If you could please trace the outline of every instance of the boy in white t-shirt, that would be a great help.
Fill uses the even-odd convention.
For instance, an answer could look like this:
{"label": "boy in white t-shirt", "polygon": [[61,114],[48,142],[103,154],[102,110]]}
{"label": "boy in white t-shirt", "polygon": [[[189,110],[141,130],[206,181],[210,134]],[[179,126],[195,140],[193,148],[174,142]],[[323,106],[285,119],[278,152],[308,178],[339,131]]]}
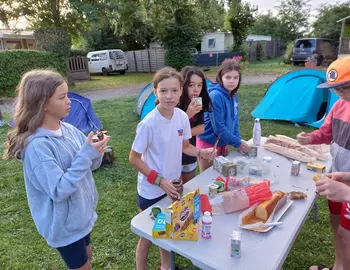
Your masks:
{"label": "boy in white t-shirt", "polygon": [[[154,86],[154,92],[157,98],[157,107],[152,111],[139,123],[129,159],[132,165],[139,171],[138,175],[137,200],[138,206],[141,211],[146,209],[168,195],[173,198],[178,197],[178,193],[171,181],[181,178],[182,164],[182,152],[191,156],[203,157],[209,159],[215,158],[215,154],[213,148],[205,149],[198,149],[189,143],[191,136],[191,129],[188,117],[186,113],[176,107],[182,94],[182,77],[178,72],[171,68],[166,67],[158,71],[155,75],[153,80]],[[152,243],[148,240],[144,238],[140,238],[136,251],[136,270],[147,269],[147,260],[149,249]],[[161,249],[161,258],[162,264],[161,269],[170,269],[170,253],[165,250]]]}

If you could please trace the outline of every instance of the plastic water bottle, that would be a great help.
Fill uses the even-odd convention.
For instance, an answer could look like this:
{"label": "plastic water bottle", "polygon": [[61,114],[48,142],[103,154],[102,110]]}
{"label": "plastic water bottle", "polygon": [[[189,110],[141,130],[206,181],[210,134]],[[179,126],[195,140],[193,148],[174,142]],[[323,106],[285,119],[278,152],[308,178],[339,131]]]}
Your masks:
{"label": "plastic water bottle", "polygon": [[203,216],[202,219],[202,238],[206,239],[210,239],[211,237],[211,232],[212,218],[210,214],[210,212],[206,211]]}
{"label": "plastic water bottle", "polygon": [[270,167],[272,162],[272,158],[268,156],[264,156],[266,157],[263,157],[263,173],[264,175],[269,174],[270,170]]}
{"label": "plastic water bottle", "polygon": [[260,146],[261,142],[261,129],[260,120],[261,119],[257,118],[256,117],[253,129],[253,142],[255,146]]}

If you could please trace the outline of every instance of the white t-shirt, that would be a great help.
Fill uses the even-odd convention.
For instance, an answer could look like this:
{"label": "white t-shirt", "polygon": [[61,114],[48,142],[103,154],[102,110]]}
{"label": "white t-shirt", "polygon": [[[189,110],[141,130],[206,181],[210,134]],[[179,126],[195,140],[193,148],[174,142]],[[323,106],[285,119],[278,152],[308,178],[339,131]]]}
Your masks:
{"label": "white t-shirt", "polygon": [[52,132],[56,135],[58,136],[62,136],[63,135],[61,127],[57,130],[49,130]]}
{"label": "white t-shirt", "polygon": [[[190,124],[187,114],[178,108],[175,108],[172,118],[169,120],[163,117],[157,108],[155,108],[137,125],[136,136],[131,149],[142,155],[142,159],[148,166],[152,170],[156,171],[165,178],[171,180],[180,178],[182,169],[182,153],[183,141],[192,138]],[[139,172],[138,175],[138,185],[137,189],[139,195],[147,199],[154,199],[163,195],[164,191],[159,187],[149,183],[146,176]]]}

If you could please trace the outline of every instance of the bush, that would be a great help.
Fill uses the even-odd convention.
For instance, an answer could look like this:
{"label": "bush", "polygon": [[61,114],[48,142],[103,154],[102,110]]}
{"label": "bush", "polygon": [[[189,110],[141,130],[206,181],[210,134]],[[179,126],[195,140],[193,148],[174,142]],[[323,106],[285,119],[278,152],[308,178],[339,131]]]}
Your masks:
{"label": "bush", "polygon": [[53,53],[46,52],[42,51],[18,50],[11,50],[7,51],[0,51],[0,96],[6,96],[11,97],[15,96],[15,89],[20,80],[21,76],[26,72],[36,68],[41,69],[49,68],[54,69],[66,77],[66,63],[65,58],[59,56]]}
{"label": "bush", "polygon": [[194,64],[194,58],[192,54],[192,50],[196,45],[200,35],[195,28],[189,25],[182,25],[170,24],[165,27],[164,35],[163,33],[162,40],[163,44],[166,50],[165,59],[166,65],[170,66],[180,71],[183,67]]}
{"label": "bush", "polygon": [[291,56],[294,45],[294,41],[292,42],[290,42],[287,47],[285,53],[283,57],[283,62],[286,64],[291,64]]}
{"label": "bush", "polygon": [[69,57],[82,56],[86,57],[88,53],[87,51],[79,49],[71,49],[69,55]]}
{"label": "bush", "polygon": [[38,48],[46,51],[55,53],[60,56],[68,57],[72,45],[70,36],[66,33],[63,29],[55,27],[47,27],[43,28],[40,28],[34,31],[34,36],[37,41],[37,44]]}

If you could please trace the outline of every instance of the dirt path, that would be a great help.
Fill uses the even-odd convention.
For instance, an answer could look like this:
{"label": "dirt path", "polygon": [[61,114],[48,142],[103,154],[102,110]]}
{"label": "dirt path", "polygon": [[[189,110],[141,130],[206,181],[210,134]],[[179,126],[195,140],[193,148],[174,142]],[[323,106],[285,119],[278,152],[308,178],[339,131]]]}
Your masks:
{"label": "dirt path", "polygon": [[[138,95],[145,85],[146,84],[135,84],[137,85],[132,85],[116,88],[100,90],[96,91],[84,92],[78,93],[92,100],[96,100],[115,99],[124,96],[133,96]],[[250,74],[248,75],[244,75],[242,81],[241,85],[246,85],[263,84],[270,83],[276,79],[276,75],[266,75],[268,74],[260,75],[256,75]],[[11,112],[13,105],[13,99],[6,99],[1,101],[0,102],[0,110],[3,112]],[[213,76],[208,76],[209,80],[213,80],[216,78]]]}

